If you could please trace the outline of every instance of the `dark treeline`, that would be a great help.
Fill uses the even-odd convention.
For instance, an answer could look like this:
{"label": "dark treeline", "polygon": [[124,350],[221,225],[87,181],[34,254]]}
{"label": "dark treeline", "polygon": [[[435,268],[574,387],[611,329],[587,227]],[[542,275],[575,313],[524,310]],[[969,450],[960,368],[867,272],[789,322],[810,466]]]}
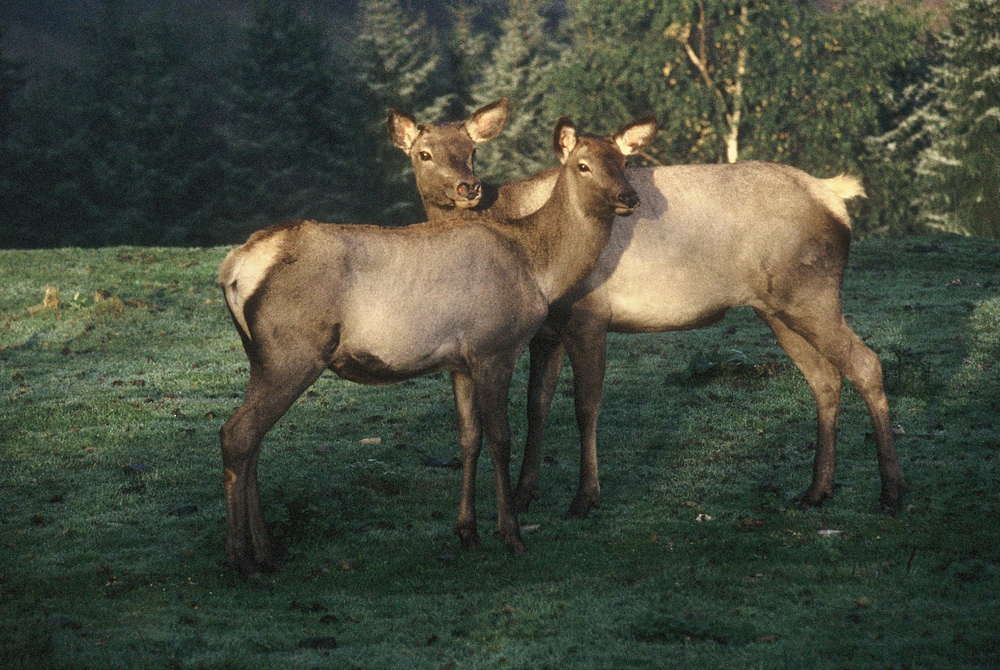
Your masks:
{"label": "dark treeline", "polygon": [[643,157],[650,165],[756,159],[790,163],[823,177],[846,171],[862,176],[871,197],[857,210],[856,234],[891,234],[936,228],[997,236],[1000,74],[989,74],[997,62],[998,0],[955,0],[950,22],[932,21],[907,3],[803,2],[799,0],[567,0],[511,0],[487,17],[467,0],[448,4],[447,21],[430,22],[398,0],[358,0],[350,20],[317,13],[302,3],[259,0],[244,21],[158,14],[125,19],[111,11],[85,29],[78,59],[42,69],[0,57],[0,247],[99,246],[118,244],[207,245],[240,241],[255,228],[293,218],[397,224],[419,221],[423,215],[406,160],[387,140],[383,119],[389,107],[402,108],[422,120],[455,119],[503,95],[512,98],[512,116],[502,137],[481,150],[479,172],[494,182],[523,176],[553,163],[548,138],[557,117],[567,114],[592,131],[608,131],[637,116],[656,113],[663,132]]}

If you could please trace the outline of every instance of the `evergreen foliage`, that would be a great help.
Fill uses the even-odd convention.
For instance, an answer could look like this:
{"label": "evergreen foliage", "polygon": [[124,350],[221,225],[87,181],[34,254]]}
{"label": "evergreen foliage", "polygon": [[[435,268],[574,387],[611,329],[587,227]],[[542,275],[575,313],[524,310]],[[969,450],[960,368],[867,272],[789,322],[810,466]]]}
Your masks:
{"label": "evergreen foliage", "polygon": [[930,80],[930,67],[940,61],[940,51],[933,47],[927,50],[927,58],[917,62],[911,71],[903,74],[900,82],[887,96],[888,130],[881,134],[865,138],[865,172],[868,179],[867,191],[870,205],[865,220],[865,233],[882,236],[890,234],[917,233],[925,229],[918,206],[919,188],[916,170],[920,153],[930,145],[931,137],[930,127],[927,120],[940,114],[940,99],[935,87]]}
{"label": "evergreen foliage", "polygon": [[68,72],[50,73],[30,95],[16,101],[11,135],[6,143],[3,170],[4,181],[0,202],[0,230],[4,247],[21,248],[60,246],[67,243],[64,237],[70,219],[78,219],[83,202],[81,174],[77,172],[66,158],[80,142],[84,133],[76,129],[77,117],[71,113],[70,100],[77,87]]}
{"label": "evergreen foliage", "polygon": [[[23,64],[7,58],[0,52],[0,143],[5,147],[13,126],[14,116],[14,99],[24,86]],[[2,43],[5,33],[4,25],[0,24],[0,43]]]}
{"label": "evergreen foliage", "polygon": [[[920,54],[915,23],[899,10],[856,7],[825,15],[795,0],[752,3],[742,0],[711,3],[670,0],[655,4],[634,0],[606,3],[595,0],[574,0],[575,18],[572,67],[561,70],[559,106],[596,119],[656,113],[663,128],[660,142],[650,153],[663,162],[718,162],[729,158],[775,160],[822,173],[853,168],[863,148],[862,137],[879,129],[882,99],[890,86],[893,72]],[[736,145],[731,156],[727,144],[737,118]]]}
{"label": "evergreen foliage", "polygon": [[488,58],[488,51],[491,45],[488,35],[477,30],[476,23],[481,14],[480,8],[466,0],[460,0],[457,4],[449,8],[451,19],[451,28],[450,35],[444,46],[445,65],[443,71],[449,78],[448,88],[452,94],[443,116],[448,119],[459,119],[475,106],[473,90],[479,82],[484,65]]}
{"label": "evergreen foliage", "polygon": [[487,152],[488,159],[479,168],[480,175],[487,180],[500,183],[531,175],[553,164],[549,137],[559,115],[553,115],[546,103],[552,85],[550,73],[559,61],[562,48],[547,29],[545,11],[548,0],[511,0],[508,15],[500,22],[501,36],[473,94],[474,107],[478,108],[505,96],[511,100],[511,113],[502,135],[492,141]]}
{"label": "evergreen foliage", "polygon": [[754,148],[745,157],[786,162],[824,177],[845,170],[858,170],[865,150],[864,137],[883,131],[888,97],[900,75],[924,52],[920,21],[894,4],[882,8],[860,3],[835,13],[823,14],[791,2],[785,11],[770,14],[755,28],[778,39],[772,49],[759,53],[749,96],[756,101],[750,112],[748,143]]}
{"label": "evergreen foliage", "polygon": [[183,244],[211,237],[207,233],[211,184],[219,178],[218,141],[210,129],[215,109],[207,84],[197,74],[197,65],[188,46],[189,39],[178,25],[158,17],[121,32],[92,31],[89,56],[94,59],[82,81],[81,105],[73,111],[82,116],[86,134],[73,163],[87,167],[96,187],[89,190],[86,214],[105,224],[105,243],[120,244],[135,240],[137,230],[142,241],[155,244]]}
{"label": "evergreen foliage", "polygon": [[188,37],[179,25],[157,17],[124,27],[111,16],[88,29],[82,61],[76,69],[55,74],[42,84],[25,103],[23,131],[15,148],[15,173],[20,184],[19,205],[12,204],[9,215],[11,246],[101,245],[137,242],[148,244],[188,244],[211,238],[211,197],[220,175],[220,145],[211,128],[216,115],[208,78],[201,71]]}
{"label": "evergreen foliage", "polygon": [[324,26],[319,21],[305,18],[297,4],[263,0],[254,5],[252,21],[242,36],[240,55],[234,66],[227,97],[229,125],[225,128],[228,150],[230,180],[226,190],[225,209],[236,227],[258,227],[288,219],[303,218],[342,221],[354,214],[348,191],[356,149],[352,124],[361,110],[353,81],[343,69]]}
{"label": "evergreen foliage", "polygon": [[657,142],[646,150],[666,162],[668,155],[682,161],[690,160],[690,150],[694,144],[682,118],[675,110],[700,108],[703,95],[696,89],[690,92],[694,99],[682,98],[690,90],[673,88],[664,74],[664,66],[674,55],[671,45],[663,37],[663,33],[680,11],[679,0],[666,0],[660,3],[646,3],[636,0],[608,3],[597,0],[569,0],[570,14],[566,31],[571,37],[570,49],[552,73],[553,93],[549,102],[550,108],[569,117],[591,132],[611,132],[617,120],[657,113],[660,129]]}
{"label": "evergreen foliage", "polygon": [[361,0],[358,7],[359,27],[354,46],[355,51],[353,69],[358,79],[358,95],[363,104],[361,114],[355,119],[356,130],[364,140],[364,168],[359,174],[355,195],[363,204],[362,210],[370,220],[382,223],[407,223],[422,219],[423,214],[408,160],[387,139],[385,121],[388,108],[398,108],[417,118],[432,120],[438,118],[449,104],[450,98],[445,89],[447,81],[440,73],[441,49],[424,16],[412,18],[404,11],[398,0]]}
{"label": "evergreen foliage", "polygon": [[822,177],[845,171],[861,175],[870,197],[854,215],[856,236],[899,234],[938,229],[983,235],[1000,235],[1000,65],[1000,0],[953,0],[950,25],[897,2],[701,0],[493,0],[487,5],[455,0],[433,26],[401,0],[357,0],[352,21],[335,24],[320,6],[296,1],[256,0],[248,21],[221,14],[215,27],[166,13],[127,18],[110,2],[101,20],[85,28],[79,58],[46,68],[0,60],[0,247],[122,244],[206,244],[241,241],[252,229],[293,218],[396,225],[424,218],[407,159],[386,140],[385,113],[394,106],[422,120],[455,120],[500,97],[511,98],[512,112],[504,132],[483,151],[479,174],[496,184],[552,166],[548,135],[557,117],[566,115],[591,132],[611,132],[625,120],[655,113],[662,131],[644,159],[663,164],[758,159],[789,163]]}
{"label": "evergreen foliage", "polygon": [[932,88],[937,96],[914,113],[926,124],[930,144],[919,153],[917,168],[919,188],[917,202],[921,214],[932,228],[961,233],[1000,237],[1000,0],[956,0],[951,11],[952,24],[942,41],[943,63],[933,70]]}
{"label": "evergreen foliage", "polygon": [[[19,206],[22,186],[15,167],[16,155],[13,145],[16,106],[15,100],[20,94],[25,83],[22,64],[8,58],[0,51],[0,217],[7,218]],[[5,32],[4,27],[0,24],[0,44],[2,44]],[[0,222],[0,232],[4,232],[4,226]]]}

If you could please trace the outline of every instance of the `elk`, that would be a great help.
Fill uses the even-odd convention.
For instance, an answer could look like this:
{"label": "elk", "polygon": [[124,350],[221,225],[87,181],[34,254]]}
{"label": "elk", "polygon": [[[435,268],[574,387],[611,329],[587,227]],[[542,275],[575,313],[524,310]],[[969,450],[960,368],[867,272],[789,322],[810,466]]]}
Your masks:
{"label": "elk", "polygon": [[[841,286],[850,246],[850,221],[845,202],[865,194],[860,182],[846,175],[822,180],[793,167],[773,163],[747,162],[627,169],[628,178],[640,195],[641,204],[631,218],[615,218],[610,239],[593,272],[572,299],[555,306],[529,346],[528,432],[513,508],[523,513],[537,497],[542,430],[557,385],[564,356],[568,354],[573,372],[576,418],[581,438],[580,485],[565,517],[584,518],[600,498],[596,430],[605,374],[607,333],[652,333],[702,328],[719,321],[730,308],[752,306],[803,375],[814,396],[817,414],[817,434],[812,483],[799,499],[803,506],[820,506],[834,491],[837,429],[843,376],[852,382],[864,400],[873,426],[881,481],[880,505],[884,512],[897,512],[905,483],[895,450],[879,357],[846,325],[841,306]],[[448,207],[440,197],[441,174],[472,169],[472,155],[441,152],[438,145],[453,146],[451,137],[461,125],[418,125],[410,116],[393,109],[388,118],[391,141],[411,156],[417,184],[429,219],[462,218],[485,209],[522,217],[543,203],[557,176],[553,169],[497,188],[481,187],[485,195],[473,210]],[[469,118],[506,113],[506,101],[497,101]]]}
{"label": "elk", "polygon": [[482,215],[459,223],[444,220],[398,228],[299,221],[258,231],[242,246],[230,252],[220,267],[219,282],[251,367],[245,399],[220,431],[227,519],[227,562],[244,575],[277,568],[262,515],[257,480],[257,464],[262,438],[295,401],[328,368],[345,379],[364,384],[390,383],[442,370],[451,371],[461,434],[462,484],[456,532],[465,548],[479,546],[475,509],[475,473],[483,435],[494,464],[498,529],[504,544],[515,555],[525,550],[514,511],[509,469],[510,441],[506,406],[514,363],[547,317],[549,306],[567,296],[591,271],[608,238],[614,216],[631,214],[639,200],[625,176],[625,157],[648,145],[657,129],[652,117],[632,122],[611,138],[581,134],[565,117],[556,124],[552,143],[562,163],[545,205],[523,219],[512,221]]}
{"label": "elk", "polygon": [[419,124],[405,112],[393,108],[388,112],[386,124],[392,143],[410,156],[415,178],[427,219],[433,221],[448,218],[474,218],[487,211],[494,217],[513,219],[523,217],[535,211],[546,202],[559,168],[546,170],[531,178],[508,183],[498,187],[482,183],[474,172],[476,145],[495,139],[503,129],[509,114],[509,99],[502,98],[479,109],[462,122]]}

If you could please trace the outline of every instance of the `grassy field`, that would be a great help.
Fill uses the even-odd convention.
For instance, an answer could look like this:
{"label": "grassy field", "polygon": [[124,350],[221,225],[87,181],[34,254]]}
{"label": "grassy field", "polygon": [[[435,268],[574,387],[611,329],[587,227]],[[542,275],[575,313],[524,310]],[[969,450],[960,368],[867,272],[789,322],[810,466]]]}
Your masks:
{"label": "grassy field", "polygon": [[[1000,243],[953,236],[856,243],[843,300],[852,327],[881,354],[909,492],[896,519],[876,513],[879,489],[871,427],[858,394],[844,387],[837,495],[820,510],[798,511],[794,499],[810,482],[816,411],[805,383],[752,311],[733,311],[721,324],[695,332],[612,338],[600,435],[603,499],[585,522],[561,520],[575,490],[578,452],[569,383],[564,383],[548,425],[541,498],[522,519],[529,554],[512,559],[491,535],[492,471],[484,454],[479,496],[485,550],[465,554],[452,534],[459,490],[459,471],[443,466],[458,453],[449,380],[440,374],[389,387],[361,387],[327,375],[286,415],[266,440],[259,467],[265,516],[288,553],[281,573],[252,583],[239,582],[223,567],[225,519],[217,432],[243,395],[248,365],[213,279],[225,249],[115,249],[0,252],[0,668],[569,668],[921,668],[1000,667]],[[523,440],[525,368],[521,365],[511,395],[514,441]],[[47,286],[58,287],[61,305],[44,307]]]}

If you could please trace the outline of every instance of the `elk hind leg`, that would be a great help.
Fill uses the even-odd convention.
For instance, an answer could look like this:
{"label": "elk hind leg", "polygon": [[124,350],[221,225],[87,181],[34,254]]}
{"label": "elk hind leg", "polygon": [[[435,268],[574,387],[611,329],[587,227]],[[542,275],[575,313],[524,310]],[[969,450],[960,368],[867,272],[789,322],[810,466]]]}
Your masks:
{"label": "elk hind leg", "polygon": [[881,483],[880,506],[883,512],[894,514],[899,511],[903,492],[907,486],[900,466],[892,432],[888,402],[884,389],[884,375],[878,355],[863,343],[860,338],[843,322],[844,338],[850,342],[849,353],[842,362],[842,370],[861,395],[866,405],[874,432]]}
{"label": "elk hind leg", "polygon": [[842,378],[840,371],[804,338],[792,330],[777,317],[758,310],[758,313],[771,329],[779,343],[803,375],[814,396],[817,414],[817,433],[814,460],[813,478],[810,486],[801,496],[800,501],[803,506],[817,507],[832,496],[834,491],[836,460],[836,438],[839,419]]}
{"label": "elk hind leg", "polygon": [[882,368],[877,354],[864,344],[847,324],[839,307],[836,311],[829,309],[825,312],[827,318],[792,319],[784,318],[786,324],[804,338],[844,376],[853,384],[864,400],[874,430],[881,483],[880,505],[883,511],[894,514],[900,508],[902,492],[906,486],[892,436],[888,401],[884,391]]}
{"label": "elk hind leg", "polygon": [[224,472],[223,479],[226,500],[227,522],[226,554],[228,563],[241,574],[248,575],[261,571],[273,571],[277,566],[270,540],[262,517],[257,480],[257,462],[263,437],[288,409],[299,395],[317,379],[323,370],[323,365],[314,366],[310,369],[266,370],[255,364],[251,364],[251,373],[244,401],[220,430],[220,438]]}

